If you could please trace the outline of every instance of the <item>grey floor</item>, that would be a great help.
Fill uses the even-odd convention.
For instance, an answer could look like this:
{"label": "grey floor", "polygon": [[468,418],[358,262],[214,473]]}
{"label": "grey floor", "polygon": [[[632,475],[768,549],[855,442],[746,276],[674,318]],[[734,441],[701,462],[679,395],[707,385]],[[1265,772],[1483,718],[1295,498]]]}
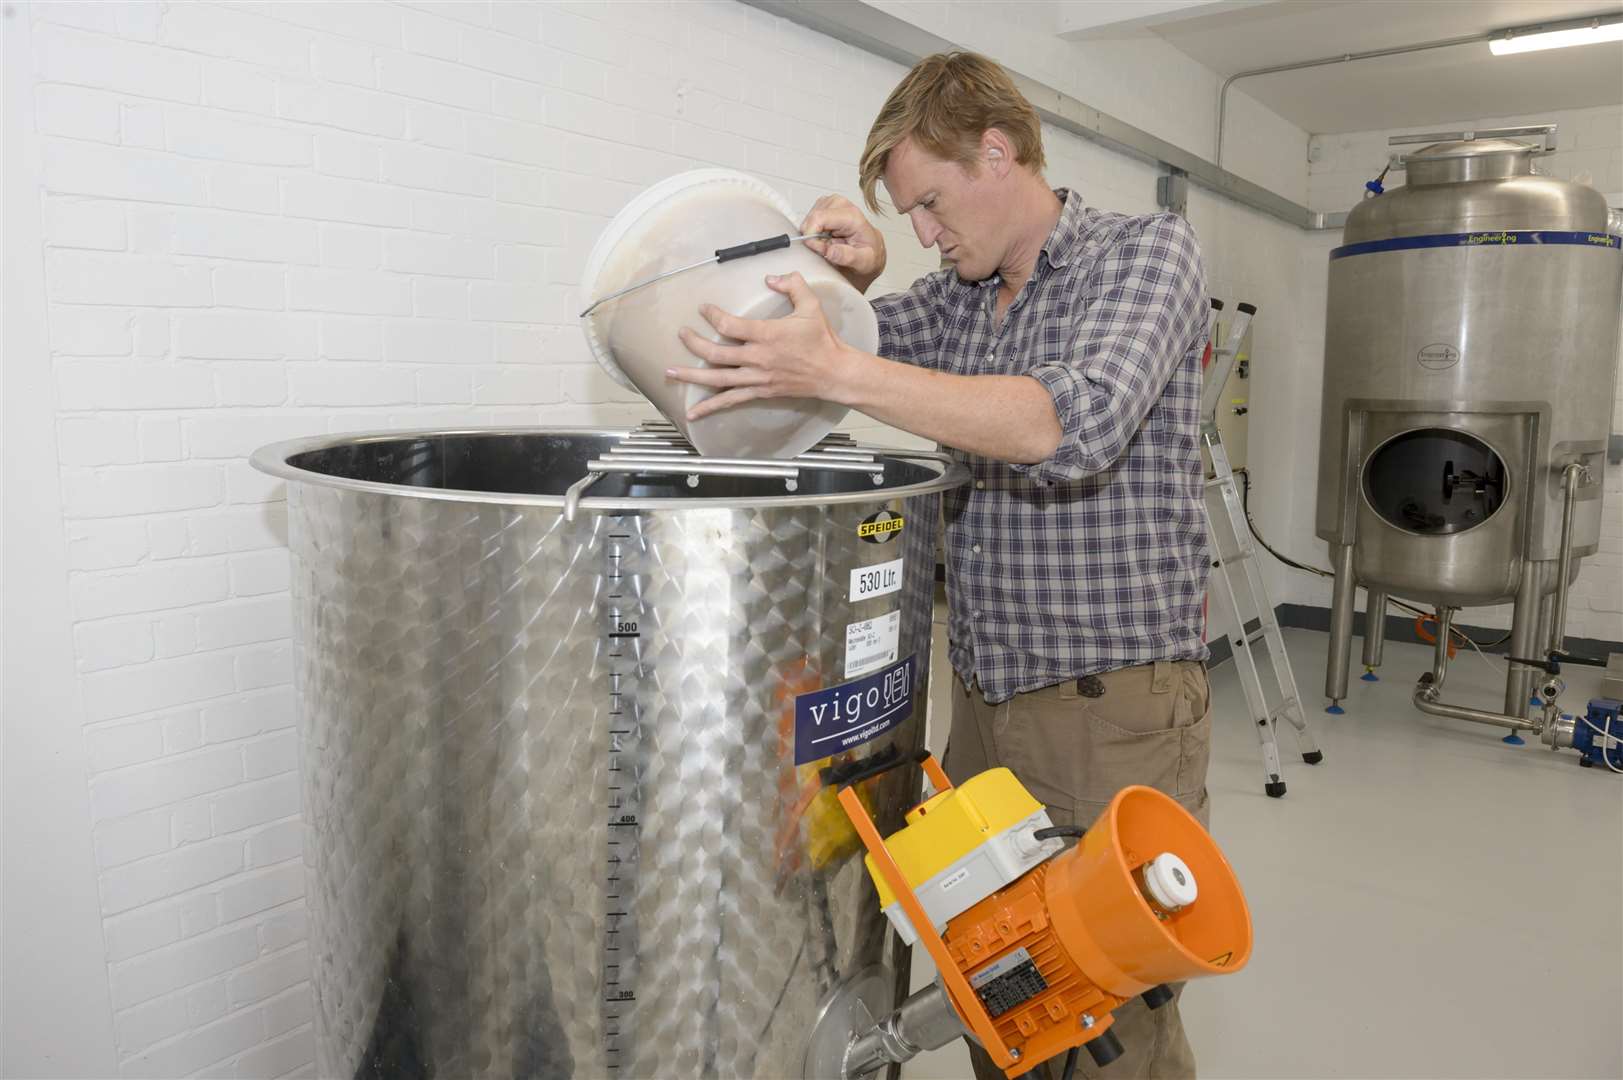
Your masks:
{"label": "grey floor", "polygon": [[[1204,1077],[1623,1077],[1623,777],[1579,765],[1572,751],[1553,754],[1534,741],[1518,748],[1502,744],[1498,730],[1423,716],[1408,701],[1414,678],[1429,665],[1429,649],[1389,644],[1379,683],[1355,681],[1343,717],[1321,711],[1326,635],[1287,630],[1287,646],[1326,760],[1315,768],[1301,763],[1289,734],[1281,734],[1289,794],[1275,801],[1262,792],[1261,759],[1232,662],[1213,670],[1214,748],[1210,774],[1214,834],[1239,875],[1251,908],[1256,947],[1246,970],[1188,988],[1184,1017]],[[1490,708],[1501,705],[1504,663],[1462,653],[1451,667],[1447,698]],[[908,1079],[968,1077],[967,1055],[955,1044],[917,1058],[903,1072]],[[938,754],[945,741],[945,655],[939,627],[929,741]],[[1563,703],[1580,707],[1599,691],[1599,672],[1570,668]],[[930,961],[916,952],[914,986],[933,977]]]}

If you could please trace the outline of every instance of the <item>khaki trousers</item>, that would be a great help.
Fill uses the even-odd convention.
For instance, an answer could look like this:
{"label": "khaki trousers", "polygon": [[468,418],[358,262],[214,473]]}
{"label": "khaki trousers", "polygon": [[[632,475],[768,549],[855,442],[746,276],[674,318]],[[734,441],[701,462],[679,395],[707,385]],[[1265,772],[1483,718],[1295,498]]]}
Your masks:
{"label": "khaki trousers", "polygon": [[[1046,806],[1055,825],[1091,825],[1120,788],[1137,783],[1154,787],[1173,797],[1205,825],[1209,818],[1206,778],[1210,752],[1210,702],[1205,665],[1196,661],[1166,661],[1109,672],[1019,695],[994,707],[979,690],[954,679],[951,727],[944,768],[955,785],[992,767],[1005,766]],[[1082,1048],[1077,1075],[1102,1080],[1195,1077],[1195,1062],[1178,1013],[1178,999],[1152,1012],[1137,997],[1117,1010],[1113,1027],[1126,1053],[1102,1070]],[[1000,1080],[1005,1076],[975,1042],[968,1043],[977,1080]],[[1064,1057],[1058,1057],[1032,1071],[1040,1078],[1058,1078]]]}

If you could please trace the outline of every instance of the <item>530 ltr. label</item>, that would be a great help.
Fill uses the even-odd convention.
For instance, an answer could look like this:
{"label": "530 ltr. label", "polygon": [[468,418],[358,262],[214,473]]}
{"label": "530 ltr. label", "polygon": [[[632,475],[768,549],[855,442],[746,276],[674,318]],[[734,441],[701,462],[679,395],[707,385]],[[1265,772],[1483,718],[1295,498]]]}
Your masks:
{"label": "530 ltr. label", "polygon": [[901,591],[903,580],[904,558],[851,570],[849,599],[853,602],[882,596]]}

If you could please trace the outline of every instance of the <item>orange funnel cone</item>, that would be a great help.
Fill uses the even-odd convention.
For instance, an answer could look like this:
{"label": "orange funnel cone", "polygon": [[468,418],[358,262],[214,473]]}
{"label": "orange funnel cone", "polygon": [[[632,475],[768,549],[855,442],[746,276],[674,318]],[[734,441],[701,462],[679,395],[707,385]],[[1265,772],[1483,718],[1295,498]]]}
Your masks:
{"label": "orange funnel cone", "polygon": [[[1055,930],[1089,980],[1113,995],[1127,999],[1154,985],[1237,971],[1249,958],[1253,938],[1249,912],[1234,872],[1206,830],[1171,798],[1149,787],[1135,786],[1121,790],[1075,848],[1055,858],[1046,881],[1046,901]],[[1185,906],[1171,910],[1155,905],[1140,883],[1147,864],[1167,852],[1181,859],[1199,895]]]}

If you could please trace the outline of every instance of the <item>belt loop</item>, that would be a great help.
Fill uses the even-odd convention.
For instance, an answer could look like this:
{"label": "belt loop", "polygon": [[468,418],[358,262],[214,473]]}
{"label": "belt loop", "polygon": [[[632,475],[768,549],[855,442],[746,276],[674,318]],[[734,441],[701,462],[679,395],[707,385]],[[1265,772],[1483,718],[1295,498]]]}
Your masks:
{"label": "belt loop", "polygon": [[1174,681],[1173,665],[1169,662],[1162,660],[1154,661],[1151,690],[1154,693],[1168,693],[1173,689]]}

